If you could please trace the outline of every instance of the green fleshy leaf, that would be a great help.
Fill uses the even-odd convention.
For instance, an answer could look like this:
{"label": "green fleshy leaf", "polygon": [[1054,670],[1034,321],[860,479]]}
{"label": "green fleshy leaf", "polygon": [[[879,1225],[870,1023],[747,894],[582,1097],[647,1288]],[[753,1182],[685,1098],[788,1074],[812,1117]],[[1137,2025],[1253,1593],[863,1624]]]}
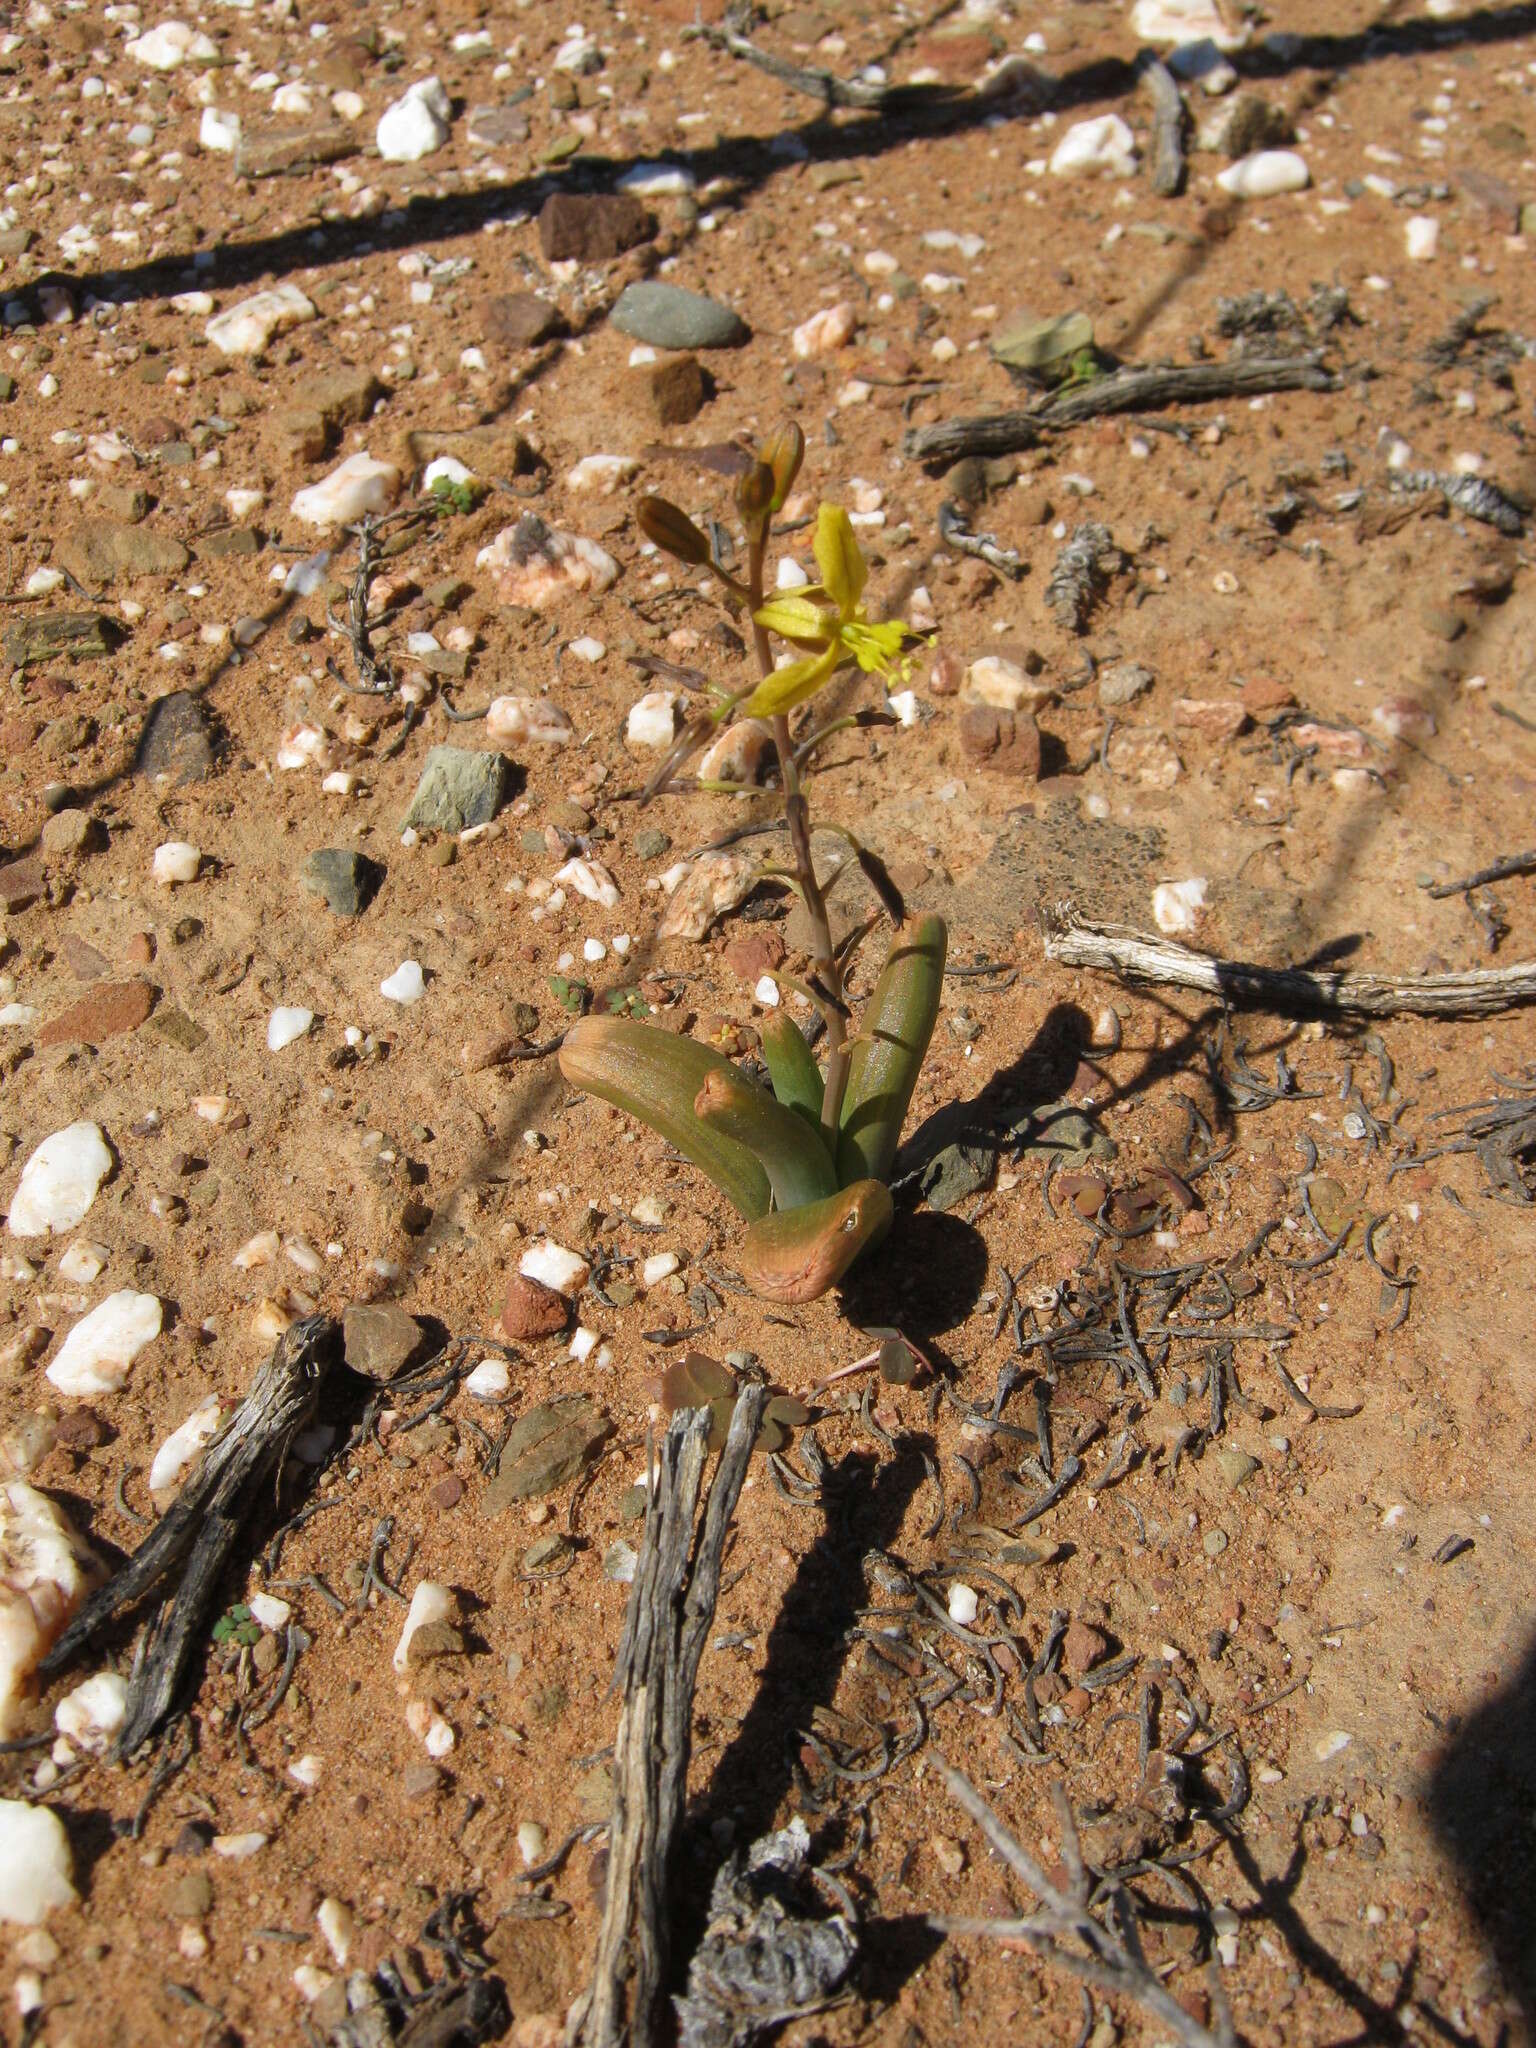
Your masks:
{"label": "green fleshy leaf", "polygon": [[740,1274],[755,1293],[781,1302],[802,1303],[817,1299],[840,1280],[854,1260],[889,1228],[893,1212],[889,1190],[880,1182],[865,1179],[823,1200],[759,1219],[746,1231],[737,1257]]}
{"label": "green fleshy leaf", "polygon": [[792,1210],[836,1192],[836,1174],[825,1143],[794,1111],[781,1105],[774,1096],[729,1067],[708,1076],[694,1102],[695,1115],[753,1153],[767,1173],[777,1209]]}
{"label": "green fleshy leaf", "polygon": [[766,1215],[772,1194],[767,1173],[750,1151],[694,1114],[694,1100],[712,1072],[736,1073],[724,1056],[696,1041],[626,1017],[587,1017],[569,1029],[558,1056],[562,1073],[570,1085],[599,1097],[649,1125],[704,1172],[748,1221]]}
{"label": "green fleshy leaf", "polygon": [[859,1040],[852,1048],[837,1151],[839,1176],[845,1185],[867,1177],[884,1180],[894,1159],[902,1127],[938,1015],[948,936],[942,919],[930,914],[918,920],[909,937],[897,938],[861,1019]]}

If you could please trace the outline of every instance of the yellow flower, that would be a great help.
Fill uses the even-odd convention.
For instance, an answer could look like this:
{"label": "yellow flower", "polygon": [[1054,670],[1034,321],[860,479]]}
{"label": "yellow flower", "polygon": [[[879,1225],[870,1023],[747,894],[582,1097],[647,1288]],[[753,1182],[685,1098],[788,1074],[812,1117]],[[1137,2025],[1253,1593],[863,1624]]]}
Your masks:
{"label": "yellow flower", "polygon": [[911,630],[901,621],[876,624],[868,620],[861,603],[868,569],[845,510],[824,502],[819,508],[813,548],[822,583],[773,599],[754,614],[756,624],[811,652],[766,677],[743,708],[745,716],[762,718],[781,715],[816,693],[840,667],[854,661],[864,672],[884,676],[906,673],[902,652]]}

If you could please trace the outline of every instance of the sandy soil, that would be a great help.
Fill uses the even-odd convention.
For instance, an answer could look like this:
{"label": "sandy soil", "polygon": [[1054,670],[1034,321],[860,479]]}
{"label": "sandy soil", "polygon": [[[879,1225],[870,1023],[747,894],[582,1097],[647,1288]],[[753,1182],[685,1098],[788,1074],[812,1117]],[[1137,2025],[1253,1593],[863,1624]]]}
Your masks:
{"label": "sandy soil", "polygon": [[[1310,186],[1267,200],[1230,201],[1197,150],[1180,197],[1154,198],[1146,174],[1052,177],[1043,164],[1073,121],[1120,113],[1146,144],[1123,10],[771,8],[763,46],[849,77],[874,62],[969,83],[1009,51],[1060,83],[939,117],[821,113],[814,101],[686,36],[682,2],[582,12],[596,67],[553,69],[569,6],[467,11],[326,4],[186,17],[217,44],[217,61],[156,72],[125,48],[160,17],[89,6],[8,10],[0,498],[9,572],[4,627],[100,613],[121,629],[109,659],[27,658],[9,639],[0,710],[0,1199],[46,1134],[84,1117],[115,1157],[79,1230],[6,1239],[0,1418],[58,1417],[63,1437],[31,1475],[103,1555],[134,1548],[153,1509],[145,1482],[155,1448],[210,1395],[237,1401],[290,1316],[398,1303],[443,1338],[497,1337],[509,1279],[532,1239],[678,1265],[649,1295],[587,1295],[576,1306],[600,1344],[584,1360],[563,1335],[514,1345],[509,1389],[495,1404],[459,1392],[427,1426],[289,1467],[227,1580],[228,1604],[260,1591],[271,1531],[316,1491],[329,1510],[287,1537],[276,1577],[309,1639],[278,1711],[246,1737],[241,1703],[272,1684],[283,1641],[209,1645],[179,1736],[192,1758],[148,1805],[158,1751],[127,1767],[24,1748],[0,1760],[0,1787],[64,1819],[80,1895],[44,1931],[4,1928],[7,2035],[97,2043],[285,2041],[335,2015],[339,1962],[316,1925],[323,1898],[355,1919],[349,1968],[441,1960],[422,1927],[467,1893],[523,2048],[551,2039],[586,1977],[604,1880],[600,1837],[530,1887],[518,1830],[554,1848],[606,1812],[624,1584],[604,1571],[612,1545],[638,1540],[658,1331],[749,1353],[800,1393],[896,1324],[926,1349],[936,1379],[828,1396],[813,1430],[829,1480],[808,1504],[759,1469],[744,1496],[697,1703],[696,1812],[677,1907],[696,1926],[726,1847],[803,1813],[866,1927],[857,1994],[786,2039],[913,2044],[954,2038],[1151,2043],[1166,2037],[1133,2007],[974,1938],[940,1941],[924,1916],[1017,1910],[1025,1902],[946,1795],[932,1759],[964,1768],[1028,1845],[1054,1861],[1063,1784],[1095,1869],[1129,1871],[1149,1960],[1198,2018],[1210,2014],[1209,1957],[1241,2040],[1525,2039],[1533,1978],[1529,1210],[1470,1151],[1413,1163],[1536,1054],[1528,1012],[1347,1027],[1126,990],[1043,957],[1036,912],[1058,896],[1148,929],[1155,886],[1203,876],[1201,949],[1414,974],[1536,954],[1529,876],[1499,882],[1479,913],[1422,885],[1466,875],[1528,845],[1536,770],[1528,543],[1388,479],[1412,471],[1480,473],[1518,500],[1532,474],[1536,308],[1520,203],[1536,201],[1536,71],[1525,12],[1295,4],[1258,23],[1238,87],[1291,118]],[[829,745],[811,787],[819,813],[860,831],[911,903],[944,910],[953,978],[911,1127],[957,1103],[966,1128],[1039,1135],[1027,1113],[1062,1102],[1088,1111],[1115,1155],[1098,1163],[1119,1190],[1163,1166],[1157,1234],[1107,1236],[1077,1213],[1034,1144],[1004,1143],[987,1187],[938,1215],[914,1197],[842,1295],[786,1314],[714,1280],[732,1267],[733,1217],[704,1181],[617,1113],[571,1094],[551,1059],[470,1067],[461,1049],[505,1027],[535,1045],[568,1020],[551,977],[634,988],[677,1023],[748,1048],[764,943],[796,935],[782,891],[762,890],[700,942],[661,941],[659,876],[713,837],[773,816],[773,799],[632,794],[655,761],[625,744],[640,655],[747,676],[719,612],[642,550],[632,497],[643,488],[730,524],[722,444],[752,441],[788,411],[810,444],[800,489],[815,500],[866,489],[872,600],[904,613],[926,595],[938,642],[914,676],[915,723],[848,732]],[[1020,1337],[1155,1265],[1237,1254],[1284,1218],[1219,1344],[1247,1322],[1294,1332],[1285,1346],[1235,1340],[1224,1417],[1202,1453],[1212,1347],[1181,1339],[1157,1372],[1156,1400],[1120,1387],[1104,1359],[1063,1363],[1051,1387],[1054,1475],[1075,1442],[1084,1477],[1022,1534],[1036,1560],[994,1558],[1026,1660],[1056,1613],[1102,1634],[1090,1663],[1135,1653],[1118,1680],[1087,1689],[1054,1675],[1037,1690],[1049,1765],[1021,1757],[1025,1669],[928,1630],[959,1685],[927,1710],[927,1737],[882,1777],[828,1780],[826,1757],[857,1771],[943,1690],[849,1633],[891,1604],[865,1556],[883,1549],[942,1588],[982,1554],[957,1525],[1015,1523],[1038,1491],[1033,1387],[1045,1356]],[[1027,400],[986,346],[1021,311],[1085,312],[1105,354],[1137,362],[1221,357],[1219,302],[1263,288],[1307,306],[1316,285],[1347,293],[1348,317],[1316,338],[1338,386],[1100,421],[1006,460],[986,480],[925,467],[903,436]],[[399,537],[373,601],[392,681],[375,699],[359,681],[342,614],[358,558],[346,535],[317,535],[290,512],[294,494],[361,448],[401,467],[402,504],[438,442],[453,443],[490,488],[466,512],[438,509]],[[487,832],[400,831],[430,746],[488,747],[484,725],[445,716],[511,691],[550,696],[570,716],[562,749],[515,746],[509,799]],[[605,315],[647,275],[709,293],[748,323],[745,345],[700,352],[711,395],[680,425]],[[481,1436],[560,1392],[589,1395],[613,1434],[582,1483],[487,1517]],[[633,162],[684,167],[690,190],[649,197],[657,234],[591,266],[550,265],[535,216],[549,191],[608,189]],[[938,658],[1020,660],[1054,692],[1040,711],[1042,780],[972,758]],[[620,575],[605,593],[510,606],[477,555],[525,511],[602,544]],[[119,1287],[157,1296],[163,1333],[89,1403],[59,1398],[43,1374],[83,1310]],[[466,1648],[398,1679],[389,1662],[403,1611],[359,1569],[392,1517],[385,1572],[455,1587]],[[239,113],[247,138],[325,127],[337,161],[247,177],[198,143],[207,107]],[[1043,596],[1066,531],[1101,520],[1124,555],[1081,634]],[[448,143],[418,164],[380,161],[378,116],[412,79],[435,73],[455,103]],[[242,360],[204,338],[214,314],[267,285],[295,285],[316,315]],[[206,715],[201,779],[136,768],[146,716],[172,690]],[[1166,1745],[1194,1701],[1185,1796],[1151,1812],[1137,1753],[1148,1687]],[[363,852],[383,867],[377,896],[341,919],[300,881],[316,849]],[[938,507],[970,490],[969,518],[1026,572],[1017,581],[944,548]],[[573,836],[613,872],[619,907],[549,905]],[[103,1662],[127,1672],[129,1623],[21,1711],[21,1734]],[[315,426],[319,380],[372,371],[369,415]],[[534,347],[509,343],[506,297],[533,290],[569,330]],[[826,355],[794,355],[790,335],[819,308],[846,302],[854,337]],[[1004,1412],[1023,1441],[968,1426],[1011,1358],[1023,1375]],[[594,453],[637,457],[633,480],[608,493],[568,473]],[[132,557],[108,585],[81,525],[104,518]],[[158,846],[185,840],[201,854],[197,878],[157,885]],[[1474,294],[1493,300],[1451,359],[1425,358]],[[407,1720],[426,1699],[454,1732],[435,1763]],[[1110,711],[1101,672],[1143,663],[1153,681]],[[368,1389],[335,1383],[322,1420],[352,1431]],[[86,1285],[58,1273],[76,1238],[108,1248]],[[501,141],[471,141],[472,109],[516,102]],[[281,580],[319,546],[336,550],[310,594]],[[525,1552],[558,1532],[575,1547],[542,1581]],[[378,991],[404,960],[426,973],[409,1007]],[[269,1051],[280,1005],[313,1013],[308,1034]],[[297,1246],[240,1270],[234,1255],[259,1232]],[[137,573],[146,536],[179,546],[164,573]],[[1408,257],[1408,222],[1438,223],[1428,260]],[[1198,125],[1232,100],[1188,89]],[[632,1221],[643,1197],[665,1204],[660,1231]],[[247,1861],[209,1840],[261,1834]]]}

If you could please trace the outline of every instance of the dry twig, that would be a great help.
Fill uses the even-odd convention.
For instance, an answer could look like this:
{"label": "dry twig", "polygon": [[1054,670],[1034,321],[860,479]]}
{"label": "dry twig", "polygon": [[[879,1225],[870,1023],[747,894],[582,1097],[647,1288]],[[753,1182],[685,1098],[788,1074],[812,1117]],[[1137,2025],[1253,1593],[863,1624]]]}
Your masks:
{"label": "dry twig", "polygon": [[1041,914],[1046,958],[1068,965],[1110,972],[1128,981],[1184,987],[1216,996],[1229,1003],[1255,1005],[1286,1013],[1298,1010],[1381,1016],[1409,1014],[1446,1017],[1491,1015],[1536,999],[1536,960],[1501,968],[1404,977],[1267,967],[1205,955],[1166,939],[1081,918],[1069,903],[1059,903]]}
{"label": "dry twig", "polygon": [[948,463],[970,455],[993,457],[1037,447],[1051,431],[1072,428],[1100,416],[1288,390],[1332,391],[1339,388],[1340,378],[1324,367],[1318,354],[1292,357],[1236,358],[1224,362],[1174,366],[1129,366],[1052,397],[1030,410],[961,418],[908,432],[902,448],[908,459]]}
{"label": "dry twig", "polygon": [[615,1789],[606,1900],[589,1994],[569,2036],[587,2048],[648,2048],[659,2036],[660,2008],[667,1981],[672,1913],[668,1876],[683,1812],[691,1744],[692,1705],[700,1658],[715,1609],[723,1549],[768,1398],[768,1389],[752,1384],[740,1392],[696,1543],[694,1527],[713,1416],[708,1409],[684,1410],[674,1417],[660,1448],[641,1552],[617,1660],[616,1681],[624,1693],[613,1762]]}
{"label": "dry twig", "polygon": [[936,1761],[950,1793],[983,1832],[990,1847],[1041,1901],[1041,1910],[1025,1918],[936,1918],[930,1923],[943,1932],[1026,1942],[1040,1959],[1107,1993],[1128,1997],[1157,2019],[1184,2048],[1230,2048],[1234,2037],[1229,2022],[1218,2021],[1219,2032],[1213,2033],[1192,2018],[1150,1970],[1141,1952],[1132,1921],[1126,1920],[1123,1934],[1113,1933],[1089,1913],[1085,1897],[1087,1887],[1075,1827],[1064,1791],[1055,1786],[1057,1817],[1062,1836],[1062,1857],[1073,1893],[1058,1887],[999,1820],[963,1774],[938,1755]]}
{"label": "dry twig", "polygon": [[1150,160],[1152,189],[1157,196],[1176,197],[1183,188],[1186,172],[1185,139],[1188,117],[1182,94],[1167,66],[1148,50],[1137,60],[1137,77],[1152,102],[1153,124]]}

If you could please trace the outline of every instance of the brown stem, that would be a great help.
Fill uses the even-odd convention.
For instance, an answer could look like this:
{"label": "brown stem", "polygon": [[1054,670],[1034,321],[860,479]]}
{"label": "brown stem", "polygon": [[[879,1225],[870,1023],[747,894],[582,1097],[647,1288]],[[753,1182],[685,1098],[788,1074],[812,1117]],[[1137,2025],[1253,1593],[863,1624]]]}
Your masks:
{"label": "brown stem", "polygon": [[[841,968],[835,956],[825,898],[815,873],[811,850],[809,810],[801,790],[796,753],[786,713],[771,718],[791,845],[797,874],[812,930],[812,954],[818,976],[835,1000],[823,1008],[829,1051],[821,1120],[823,1127],[835,1140],[850,1062],[846,1039],[844,987]],[[764,604],[763,582],[767,535],[766,520],[760,533],[749,538],[748,577],[753,617],[754,650],[760,674],[766,680],[774,671],[767,631],[757,623],[755,614]]]}

